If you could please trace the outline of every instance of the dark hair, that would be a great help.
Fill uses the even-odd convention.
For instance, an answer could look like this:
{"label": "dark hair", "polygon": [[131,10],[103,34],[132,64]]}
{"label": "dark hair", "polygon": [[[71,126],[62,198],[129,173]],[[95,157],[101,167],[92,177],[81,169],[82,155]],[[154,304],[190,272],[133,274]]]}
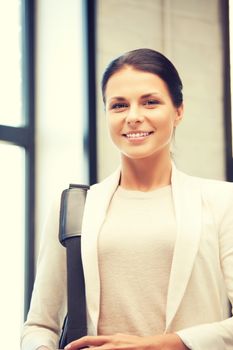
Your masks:
{"label": "dark hair", "polygon": [[137,49],[126,53],[113,60],[108,66],[105,71],[103,75],[102,82],[102,92],[104,103],[105,101],[105,96],[106,86],[111,76],[126,66],[130,66],[138,70],[152,73],[157,75],[166,83],[171,96],[173,102],[176,107],[178,107],[182,104],[183,100],[182,88],[183,88],[182,82],[176,69],[172,63],[162,54],[154,50],[145,48],[143,49]]}

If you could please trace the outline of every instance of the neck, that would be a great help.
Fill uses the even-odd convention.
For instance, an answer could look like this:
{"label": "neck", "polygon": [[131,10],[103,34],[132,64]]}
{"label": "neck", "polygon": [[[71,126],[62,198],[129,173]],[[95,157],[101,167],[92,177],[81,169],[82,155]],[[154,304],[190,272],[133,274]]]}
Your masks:
{"label": "neck", "polygon": [[165,186],[169,185],[171,182],[171,170],[172,166],[171,162],[170,153],[168,157],[163,157],[161,160],[159,156],[154,160],[142,159],[132,159],[122,156],[122,164],[121,179],[120,183],[123,188],[127,189],[144,191],[148,191]]}

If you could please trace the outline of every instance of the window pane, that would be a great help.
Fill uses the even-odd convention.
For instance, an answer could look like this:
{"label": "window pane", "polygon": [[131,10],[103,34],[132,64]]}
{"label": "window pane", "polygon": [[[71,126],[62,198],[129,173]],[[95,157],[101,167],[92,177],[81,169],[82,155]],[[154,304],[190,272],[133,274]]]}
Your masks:
{"label": "window pane", "polygon": [[5,1],[0,1],[0,45],[1,49],[0,62],[0,94],[1,98],[0,111],[0,124],[3,124],[15,126],[22,124],[21,91],[21,86],[22,82],[21,75],[21,4],[20,0],[9,0]]}
{"label": "window pane", "polygon": [[0,221],[1,243],[0,265],[1,287],[0,309],[1,311],[1,348],[5,349],[9,348],[9,343],[11,349],[19,350],[19,343],[20,331],[23,322],[24,296],[24,217],[25,213],[24,186],[24,150],[19,147],[0,142],[0,157],[1,161],[0,184]]}
{"label": "window pane", "polygon": [[37,2],[37,54],[36,58],[38,79],[37,84],[37,93],[36,114],[40,117],[37,118],[36,141],[37,177],[36,186],[37,199],[36,206],[36,231],[38,240],[43,228],[43,224],[48,212],[52,198],[70,183],[87,183],[87,176],[85,172],[85,167],[83,143],[83,123],[87,114],[85,107],[86,101],[85,88],[85,64],[83,52],[85,48],[84,37],[82,32],[83,20],[83,1],[79,0],[60,1],[52,1],[42,0]]}

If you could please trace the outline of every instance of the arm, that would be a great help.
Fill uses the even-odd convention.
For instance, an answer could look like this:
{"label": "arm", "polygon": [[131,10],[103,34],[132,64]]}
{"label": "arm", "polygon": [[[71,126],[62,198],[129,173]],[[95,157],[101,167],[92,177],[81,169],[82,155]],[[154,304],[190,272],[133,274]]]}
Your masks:
{"label": "arm", "polygon": [[113,350],[111,349],[138,350],[136,349],[145,350],[149,349],[152,350],[188,350],[189,348],[185,346],[178,335],[174,334],[170,334],[151,336],[142,337],[123,334],[116,334],[111,336],[87,336],[77,340],[69,344],[64,348],[67,350],[76,350],[85,347],[92,347],[93,350],[96,349]]}
{"label": "arm", "polygon": [[[223,276],[223,281],[221,282],[225,285],[228,297],[233,306],[233,268],[232,270],[233,262],[233,188],[232,184],[225,184],[225,186],[221,188],[217,197],[215,192],[215,198],[212,198],[211,203],[215,203],[215,207],[213,206],[214,211],[219,234],[219,253],[221,268]],[[228,350],[232,349],[233,343],[233,318],[231,317],[221,321],[208,324],[199,325],[181,330],[177,333],[188,347],[195,350],[197,349],[206,350],[210,349],[213,350]]]}
{"label": "arm", "polygon": [[23,328],[21,343],[21,350],[34,350],[42,346],[51,350],[56,349],[61,327],[66,311],[66,263],[65,250],[59,242],[58,237],[59,214],[60,198],[53,205],[42,237],[37,267],[37,272],[30,307],[26,322]]}

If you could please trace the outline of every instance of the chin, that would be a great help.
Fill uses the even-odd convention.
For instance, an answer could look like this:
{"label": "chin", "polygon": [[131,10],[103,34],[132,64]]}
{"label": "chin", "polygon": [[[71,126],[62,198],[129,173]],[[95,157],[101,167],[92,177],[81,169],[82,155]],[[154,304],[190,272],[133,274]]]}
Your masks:
{"label": "chin", "polygon": [[124,157],[131,160],[144,160],[148,159],[149,160],[152,156],[152,154],[148,155],[149,154],[128,154],[124,153],[123,156]]}
{"label": "chin", "polygon": [[151,162],[152,161],[162,157],[163,159],[163,157],[167,158],[168,155],[170,158],[170,146],[169,148],[165,147],[166,148],[162,148],[155,150],[154,149],[150,152],[151,151],[145,152],[131,152],[133,153],[122,152],[123,157],[124,157],[131,160],[147,160]]}

